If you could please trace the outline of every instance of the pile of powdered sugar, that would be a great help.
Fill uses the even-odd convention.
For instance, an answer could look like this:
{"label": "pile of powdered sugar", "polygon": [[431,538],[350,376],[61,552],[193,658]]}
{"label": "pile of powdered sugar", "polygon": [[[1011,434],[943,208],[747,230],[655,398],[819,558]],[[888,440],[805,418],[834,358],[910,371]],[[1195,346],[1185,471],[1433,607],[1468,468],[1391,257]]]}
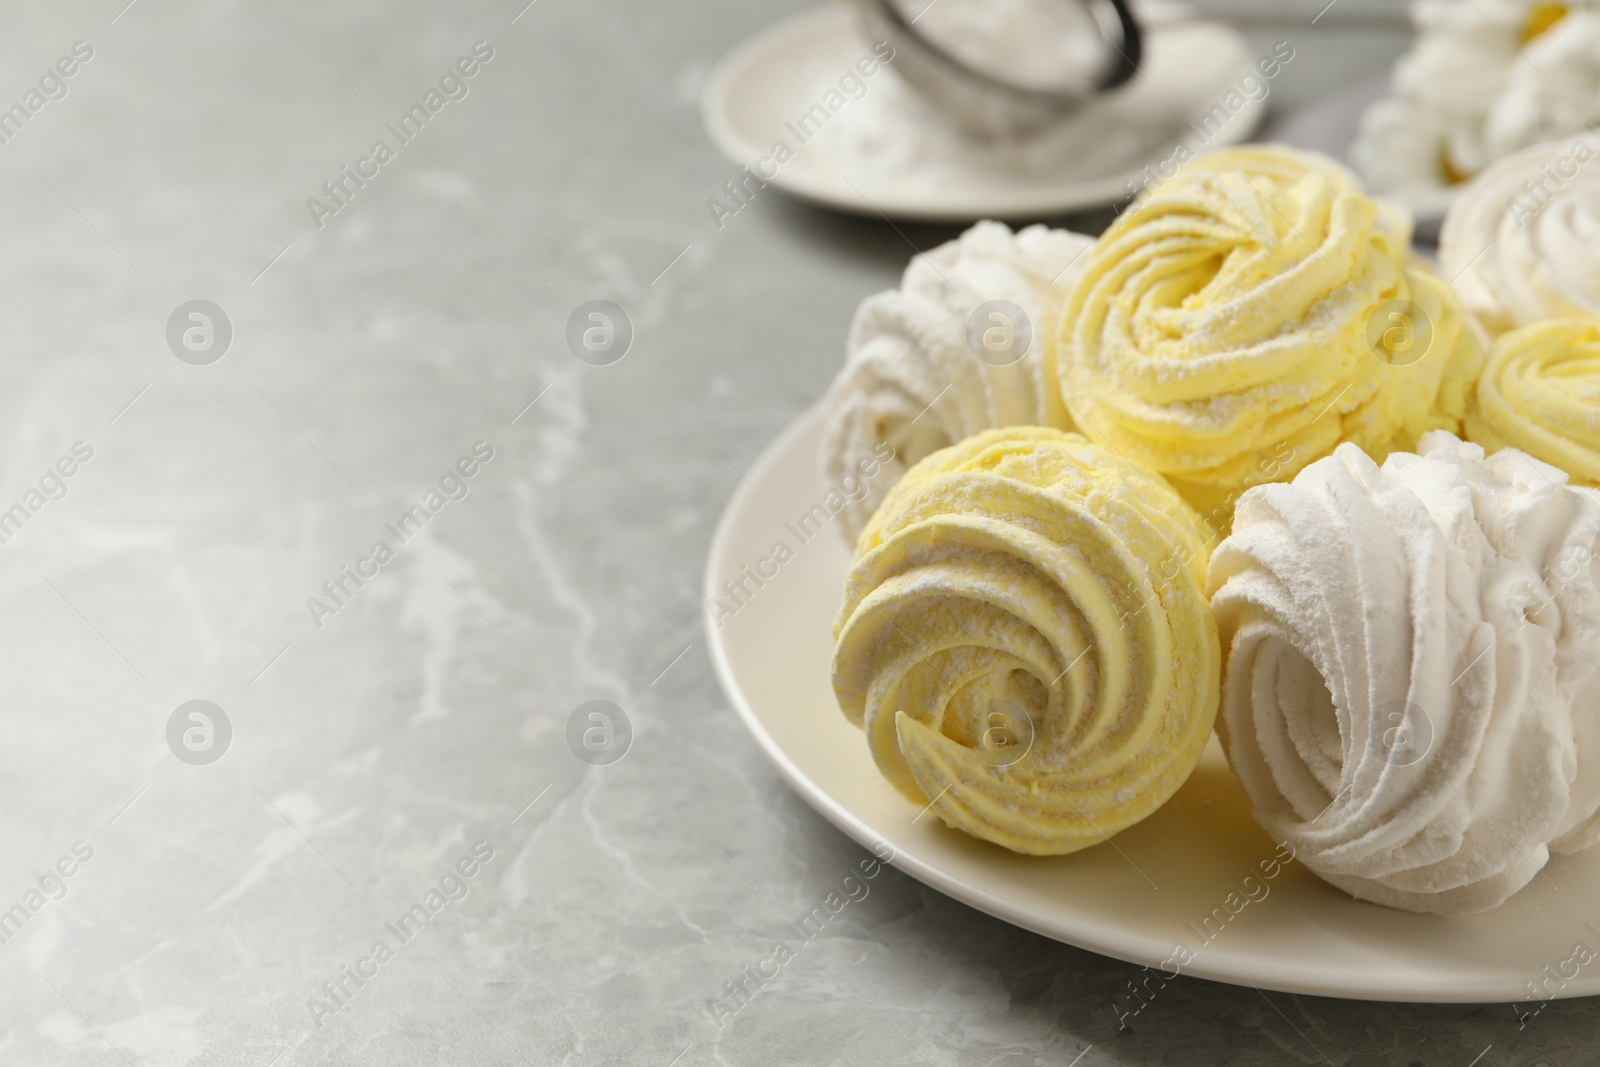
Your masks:
{"label": "pile of powdered sugar", "polygon": [[1083,71],[1101,65],[1107,44],[1085,11],[1071,0],[892,0],[896,8],[930,41],[976,71],[1025,87],[1049,90],[1077,84]]}
{"label": "pile of powdered sugar", "polygon": [[[1095,104],[1074,112],[1060,122],[1022,136],[982,141],[961,130],[951,119],[907,85],[890,66],[872,82],[869,91],[840,109],[807,143],[805,153],[859,181],[892,182],[897,188],[938,190],[972,181],[993,182],[997,177],[1028,185],[1037,180],[1116,173],[1146,160],[1151,153],[1151,131],[1129,125],[1123,109]],[[1174,115],[1172,139],[1183,138],[1182,119]],[[820,79],[813,98],[820,99],[833,82]]]}

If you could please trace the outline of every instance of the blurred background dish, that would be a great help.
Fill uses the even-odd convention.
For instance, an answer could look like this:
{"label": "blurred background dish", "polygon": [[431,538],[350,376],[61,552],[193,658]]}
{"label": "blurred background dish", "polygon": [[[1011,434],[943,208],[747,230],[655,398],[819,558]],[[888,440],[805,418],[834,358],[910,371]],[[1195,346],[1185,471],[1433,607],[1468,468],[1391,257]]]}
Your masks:
{"label": "blurred background dish", "polygon": [[772,26],[739,45],[709,78],[702,99],[704,122],[713,142],[734,162],[751,169],[745,187],[754,190],[762,181],[800,198],[851,213],[928,221],[1023,218],[1094,208],[1131,197],[1149,177],[1198,150],[1244,141],[1255,129],[1266,112],[1267,84],[1256,52],[1239,32],[1223,22],[1190,18],[1175,4],[1141,4],[1136,10],[1145,28],[1142,68],[1123,86],[1029,136],[980,142],[971,137],[884,65],[865,34],[851,8],[822,6]]}
{"label": "blurred background dish", "polygon": [[1126,0],[909,0],[854,0],[867,38],[887,43],[894,51],[897,73],[959,126],[983,139],[1026,134],[1060,120],[1091,98],[1123,85],[1138,73],[1142,57],[1142,31]]}

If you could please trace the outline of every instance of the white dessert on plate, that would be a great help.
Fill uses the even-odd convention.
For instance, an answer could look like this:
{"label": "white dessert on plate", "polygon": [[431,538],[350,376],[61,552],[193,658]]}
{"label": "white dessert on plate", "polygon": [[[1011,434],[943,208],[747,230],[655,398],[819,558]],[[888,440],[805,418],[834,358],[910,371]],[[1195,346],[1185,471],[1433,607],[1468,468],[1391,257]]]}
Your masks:
{"label": "white dessert on plate", "polygon": [[1600,606],[1600,491],[1569,486],[1563,473],[1511,448],[1491,455],[1442,431],[1425,435],[1418,454],[1392,454],[1381,468],[1352,444],[1307,467],[1289,484],[1262,485],[1244,494],[1233,531],[1211,558],[1210,587],[1227,664],[1217,728],[1261,825],[1319,877],[1362,899],[1416,912],[1467,913],[1495,907],[1538,875],[1551,854],[1586,849],[1600,833]]}
{"label": "white dessert on plate", "polygon": [[[857,310],[848,335],[846,361],[823,401],[827,411],[820,456],[824,487],[831,490],[860,478],[864,469],[878,472],[853,493],[840,514],[840,530],[852,545],[874,510],[907,469],[925,456],[986,429],[1015,425],[1072,426],[1045,375],[1058,316],[1093,239],[1070,231],[1033,226],[1014,234],[998,222],[980,222],[956,239],[912,259],[899,288],[867,297]],[[1026,321],[993,320],[973,314],[990,301],[1004,301],[1021,310]],[[978,355],[989,329],[1009,330],[1016,352]]]}
{"label": "white dessert on plate", "polygon": [[1462,189],[1441,230],[1439,252],[1442,275],[1452,278],[1468,309],[1488,331],[1495,334],[1548,319],[1600,316],[1600,164],[1600,134],[1585,132],[1530,147],[1499,161]]}

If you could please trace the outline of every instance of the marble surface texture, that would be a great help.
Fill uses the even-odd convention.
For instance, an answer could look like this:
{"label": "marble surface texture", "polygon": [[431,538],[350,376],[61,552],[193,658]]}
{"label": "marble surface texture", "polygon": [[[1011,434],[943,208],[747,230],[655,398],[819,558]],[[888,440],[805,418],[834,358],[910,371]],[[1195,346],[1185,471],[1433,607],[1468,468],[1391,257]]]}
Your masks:
{"label": "marble surface texture", "polygon": [[[0,101],[20,100],[78,41],[93,52],[0,150],[0,510],[25,505],[0,547],[0,1002],[0,1064],[11,1065],[811,1065],[1580,1064],[1600,1061],[1596,1004],[1556,1003],[1520,1031],[1510,1005],[1429,1007],[1318,1000],[1181,979],[1123,1029],[1112,1006],[1136,968],[1016,930],[890,871],[731,1019],[713,1003],[863,856],[785,788],[730,712],[706,660],[698,589],[710,531],[739,474],[831,378],[852,307],[949,230],[841,218],[765,194],[719,231],[704,204],[733,172],[701,132],[697,90],[723,51],[801,4],[795,0],[466,0],[462,2],[70,0],[0,7]],[[1274,103],[1281,111],[1385,70],[1406,39],[1394,6],[1348,0],[1312,28],[1313,5],[1235,5],[1253,35],[1305,42]],[[493,49],[456,98],[319,227],[306,205],[478,41]],[[625,307],[637,334],[626,358],[608,367],[580,363],[564,341],[573,308],[599,297]],[[624,708],[635,734],[625,759],[584,765],[567,745],[568,717],[593,698]],[[173,310],[201,298],[223,309],[233,333],[222,359],[180,361],[167,340]],[[452,496],[408,539],[385,527],[442,482]],[[321,590],[348,566],[378,571],[334,601]],[[457,482],[450,472],[476,445],[493,456]],[[207,723],[176,710],[193,699],[213,702]]]}

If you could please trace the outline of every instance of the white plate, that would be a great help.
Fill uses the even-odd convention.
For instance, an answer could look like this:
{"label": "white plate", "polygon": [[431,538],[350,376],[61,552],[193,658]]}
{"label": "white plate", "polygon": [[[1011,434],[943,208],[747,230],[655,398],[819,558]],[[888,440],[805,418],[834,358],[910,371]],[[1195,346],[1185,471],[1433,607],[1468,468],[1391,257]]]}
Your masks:
{"label": "white plate", "polygon": [[[878,154],[867,159],[837,150],[841,141],[855,141],[868,115],[885,104],[885,94],[911,95],[891,68],[865,79],[865,94],[844,104],[808,142],[802,145],[787,124],[821,101],[825,89],[870,50],[850,10],[837,6],[818,7],[771,27],[739,45],[709,78],[702,97],[703,118],[712,140],[736,165],[753,165],[782,141],[796,152],[770,179],[771,185],[802,198],[850,212],[935,221],[1040,216],[1099,206],[1128,197],[1127,182],[1144,167],[1172,157],[1180,142],[1194,137],[1187,124],[1218,103],[1257,60],[1242,35],[1220,22],[1167,20],[1170,6],[1156,9],[1146,32],[1146,61],[1142,72],[1123,88],[1089,105],[1046,136],[1071,137],[1068,127],[1103,129],[1087,148],[1048,168],[1019,168],[1017,152],[977,149],[958,164],[929,159],[912,173],[886,162],[907,151],[891,130],[878,137]],[[1206,145],[1212,147],[1244,141],[1263,117],[1267,98],[1248,100]]]}
{"label": "white plate", "polygon": [[[830,682],[831,633],[849,557],[832,524],[803,544],[791,526],[823,498],[815,462],[821,414],[813,409],[782,434],[730,500],[712,542],[706,578],[706,622],[712,661],[734,709],[790,785],[825,818],[865,847],[888,843],[901,870],[972,907],[1048,937],[1150,967],[1169,959],[1180,941],[1196,954],[1183,973],[1226,982],[1312,995],[1422,1002],[1527,1001],[1526,983],[1562,971],[1578,942],[1600,949],[1600,849],[1557,859],[1531,885],[1495,911],[1471,917],[1418,916],[1356,901],[1292,863],[1263,884],[1257,864],[1274,853],[1214,740],[1189,782],[1156,814],[1106,843],[1066,857],[1040,858],[1017,855],[952,830],[902,797],[879,776],[861,734],[837,709]],[[708,604],[728,581],[770,554],[780,539],[795,552],[761,587],[745,577],[751,596],[718,628]],[[1591,963],[1551,993],[1565,997],[1600,993],[1599,961]],[[1268,894],[1231,912],[1226,903],[1252,873]],[[1213,919],[1211,941],[1196,932],[1218,907],[1229,920]]]}

